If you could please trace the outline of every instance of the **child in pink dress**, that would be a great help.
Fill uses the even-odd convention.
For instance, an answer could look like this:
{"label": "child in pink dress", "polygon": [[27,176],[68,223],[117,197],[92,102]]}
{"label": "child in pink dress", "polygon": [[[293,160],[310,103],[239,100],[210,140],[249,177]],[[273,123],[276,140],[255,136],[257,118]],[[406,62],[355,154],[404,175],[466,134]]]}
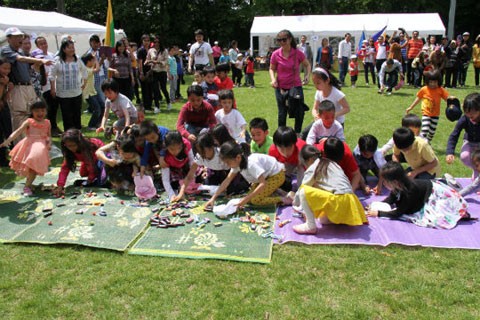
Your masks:
{"label": "child in pink dress", "polygon": [[26,133],[26,137],[17,143],[10,153],[11,160],[9,164],[11,168],[18,175],[26,178],[25,186],[23,190],[25,196],[32,196],[32,184],[37,175],[43,176],[48,170],[50,162],[49,153],[51,142],[50,138],[51,134],[51,128],[50,121],[46,119],[47,111],[47,106],[43,101],[37,101],[31,107],[31,117],[24,121],[22,125],[9,136],[0,146],[1,147],[6,147],[19,136]]}

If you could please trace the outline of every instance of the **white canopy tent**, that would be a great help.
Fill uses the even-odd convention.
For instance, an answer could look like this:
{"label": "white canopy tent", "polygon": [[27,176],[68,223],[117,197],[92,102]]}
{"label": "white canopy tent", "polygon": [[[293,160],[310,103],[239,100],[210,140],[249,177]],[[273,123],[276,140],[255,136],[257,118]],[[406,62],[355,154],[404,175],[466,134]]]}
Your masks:
{"label": "white canopy tent", "polygon": [[[4,31],[10,27],[17,27],[24,32],[33,36],[44,36],[47,40],[49,44],[49,51],[56,52],[60,46],[61,37],[66,34],[71,35],[74,40],[77,54],[81,55],[87,51],[89,47],[89,38],[91,34],[98,34],[100,39],[104,38],[106,27],[86,21],[55,12],[51,12],[27,10],[3,7],[0,7],[0,43],[5,42],[5,36]],[[125,36],[124,30],[115,30],[115,38],[118,40]],[[32,49],[36,49],[34,45]]]}
{"label": "white canopy tent", "polygon": [[[336,51],[336,40],[344,38],[344,34],[348,32],[351,34],[356,48],[363,30],[367,38],[376,33],[387,25],[386,34],[391,34],[400,27],[404,27],[409,35],[414,30],[418,30],[421,37],[425,37],[429,35],[445,35],[445,27],[438,13],[403,13],[401,14],[366,14],[344,15],[320,15],[255,17],[250,32],[250,46],[251,50],[258,50],[258,54],[261,56],[265,55],[269,48],[276,46],[275,39],[278,32],[283,29],[289,29],[298,39],[302,35],[306,35],[309,42],[315,55],[318,47],[321,45],[322,38],[328,38]],[[258,37],[258,48],[254,48],[254,37]]]}

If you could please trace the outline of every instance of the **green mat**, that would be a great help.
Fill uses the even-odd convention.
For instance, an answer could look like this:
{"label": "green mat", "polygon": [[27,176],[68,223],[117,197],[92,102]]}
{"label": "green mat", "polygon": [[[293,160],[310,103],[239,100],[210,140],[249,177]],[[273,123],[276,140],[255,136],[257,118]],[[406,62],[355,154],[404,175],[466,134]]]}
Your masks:
{"label": "green mat", "polygon": [[[250,223],[238,221],[238,216],[234,216],[233,221],[219,219],[212,213],[203,212],[203,202],[199,201],[197,206],[191,209],[184,209],[185,213],[198,216],[199,222],[208,217],[211,221],[200,228],[195,222],[181,227],[164,229],[151,226],[129,251],[129,254],[147,255],[201,259],[219,259],[263,263],[270,263],[273,243],[271,239],[261,236],[272,230],[275,217],[275,207],[259,208],[254,211],[250,210],[250,213],[258,218],[267,216],[271,222],[261,223],[269,226],[266,230],[259,225],[253,230]],[[173,223],[186,220],[177,216],[171,218]],[[161,214],[162,216],[169,215],[170,211],[165,209]],[[221,226],[216,227],[215,223],[222,222]]]}
{"label": "green mat", "polygon": [[[68,187],[65,199],[54,198],[49,191],[42,191],[40,186],[36,186],[34,197],[25,197],[21,195],[24,183],[10,183],[0,191],[0,241],[7,243],[25,242],[47,244],[73,244],[121,251],[125,251],[140,234],[148,224],[149,219],[152,214],[150,209],[135,206],[135,198],[130,198],[123,200],[113,196],[108,196],[108,190],[94,189],[96,195],[88,196],[89,189]],[[39,177],[38,182],[47,185],[57,180],[50,175]],[[51,216],[45,217],[44,210],[49,207],[53,208]],[[73,199],[73,192],[82,192]],[[107,216],[101,215],[102,207]],[[78,214],[77,210],[83,210],[83,214]],[[58,203],[65,206],[58,207]]]}

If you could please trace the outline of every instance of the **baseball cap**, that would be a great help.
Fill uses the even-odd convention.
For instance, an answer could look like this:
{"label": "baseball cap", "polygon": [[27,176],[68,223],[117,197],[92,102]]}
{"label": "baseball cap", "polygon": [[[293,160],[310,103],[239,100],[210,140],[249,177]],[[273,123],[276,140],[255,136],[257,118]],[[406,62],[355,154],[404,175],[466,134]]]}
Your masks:
{"label": "baseball cap", "polygon": [[24,35],[24,32],[23,32],[19,29],[16,27],[10,27],[5,30],[5,34],[7,37],[9,36]]}
{"label": "baseball cap", "polygon": [[461,35],[464,36],[470,36],[470,33],[469,32],[465,32]]}
{"label": "baseball cap", "polygon": [[350,58],[351,59],[356,59],[357,57],[357,55],[356,54],[352,54]]}

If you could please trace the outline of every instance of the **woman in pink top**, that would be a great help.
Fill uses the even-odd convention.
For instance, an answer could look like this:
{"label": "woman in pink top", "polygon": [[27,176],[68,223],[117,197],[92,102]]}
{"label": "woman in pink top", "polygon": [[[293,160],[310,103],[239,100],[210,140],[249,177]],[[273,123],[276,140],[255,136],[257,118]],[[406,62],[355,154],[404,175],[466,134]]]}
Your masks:
{"label": "woman in pink top", "polygon": [[[290,118],[295,118],[295,124],[294,128],[297,133],[301,132],[305,112],[304,103],[304,98],[302,84],[307,84],[309,80],[311,68],[310,64],[301,50],[298,50],[296,42],[291,32],[287,30],[283,30],[278,33],[276,41],[280,44],[280,48],[274,51],[271,57],[269,71],[271,80],[271,84],[275,91],[278,109],[278,126],[286,126],[286,122],[287,112]],[[300,64],[302,64],[304,70],[306,70],[303,82],[300,78],[300,71],[299,73]]]}

